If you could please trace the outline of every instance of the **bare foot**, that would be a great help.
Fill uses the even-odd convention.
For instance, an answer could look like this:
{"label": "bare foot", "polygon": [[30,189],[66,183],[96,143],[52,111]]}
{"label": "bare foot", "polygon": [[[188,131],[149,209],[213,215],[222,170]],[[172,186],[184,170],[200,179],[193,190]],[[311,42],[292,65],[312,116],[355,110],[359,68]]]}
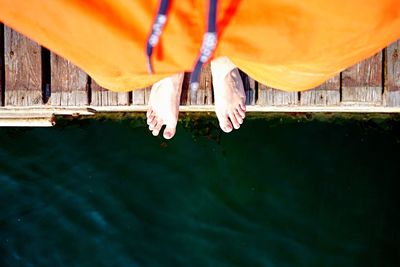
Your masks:
{"label": "bare foot", "polygon": [[246,108],[245,103],[246,96],[244,90],[243,83],[237,68],[227,57],[222,57],[211,61],[211,69],[213,78],[213,82],[215,102],[215,110],[222,130],[227,133],[231,132],[234,128],[239,129],[245,117]]}
{"label": "bare foot", "polygon": [[149,129],[155,137],[158,135],[163,125],[167,125],[162,136],[166,139],[171,139],[175,134],[179,111],[179,107],[182,83],[183,81],[184,73],[179,73],[163,79],[153,85],[151,91],[148,105],[148,109],[146,114],[147,118],[147,124],[149,125]]}

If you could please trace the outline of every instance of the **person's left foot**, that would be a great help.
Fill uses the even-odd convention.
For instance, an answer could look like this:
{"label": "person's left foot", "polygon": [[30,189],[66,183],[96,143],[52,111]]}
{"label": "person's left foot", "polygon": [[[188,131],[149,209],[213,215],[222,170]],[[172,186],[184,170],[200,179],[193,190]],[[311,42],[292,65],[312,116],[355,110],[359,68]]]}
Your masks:
{"label": "person's left foot", "polygon": [[163,125],[167,125],[162,136],[166,139],[171,139],[175,134],[178,117],[181,91],[184,73],[179,73],[163,79],[156,83],[152,86],[149,100],[147,114],[146,112],[147,122],[150,130],[154,136],[158,135]]}
{"label": "person's left foot", "polygon": [[215,111],[221,128],[224,132],[228,133],[235,129],[239,129],[245,117],[246,107],[245,102],[246,98],[242,80],[236,66],[226,57],[221,57],[211,61],[211,69],[213,78],[213,82],[215,103]]}

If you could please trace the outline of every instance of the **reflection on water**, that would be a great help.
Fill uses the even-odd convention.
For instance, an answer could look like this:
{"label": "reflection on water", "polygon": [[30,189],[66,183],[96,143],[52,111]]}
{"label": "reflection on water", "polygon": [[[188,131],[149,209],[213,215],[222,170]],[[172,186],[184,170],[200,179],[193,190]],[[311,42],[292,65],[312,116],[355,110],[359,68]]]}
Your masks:
{"label": "reflection on water", "polygon": [[52,129],[0,129],[0,266],[352,266],[400,266],[399,201],[399,188],[400,122],[391,119],[379,124],[376,120],[331,120],[327,122],[286,116],[267,119],[248,119],[240,130],[229,135],[221,134],[214,119],[206,118],[190,121],[182,120],[176,137],[168,142],[150,135],[142,124],[143,119],[101,120],[88,120],[64,123]]}

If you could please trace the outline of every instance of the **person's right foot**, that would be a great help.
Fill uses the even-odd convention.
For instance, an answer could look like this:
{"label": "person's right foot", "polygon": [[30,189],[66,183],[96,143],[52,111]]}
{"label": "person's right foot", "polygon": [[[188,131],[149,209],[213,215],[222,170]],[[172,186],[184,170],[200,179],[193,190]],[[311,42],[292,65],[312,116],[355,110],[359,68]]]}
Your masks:
{"label": "person's right foot", "polygon": [[163,125],[167,125],[162,136],[166,139],[171,139],[175,134],[178,117],[181,91],[184,73],[179,73],[163,79],[156,83],[152,86],[148,105],[148,109],[146,114],[147,118],[147,124],[149,125],[149,129],[155,137],[158,135]]}
{"label": "person's right foot", "polygon": [[215,105],[215,111],[219,121],[219,124],[222,130],[227,133],[231,132],[234,128],[239,129],[245,117],[246,108],[245,103],[246,96],[244,90],[243,83],[237,68],[227,57],[221,57],[211,61],[211,67],[214,91]]}

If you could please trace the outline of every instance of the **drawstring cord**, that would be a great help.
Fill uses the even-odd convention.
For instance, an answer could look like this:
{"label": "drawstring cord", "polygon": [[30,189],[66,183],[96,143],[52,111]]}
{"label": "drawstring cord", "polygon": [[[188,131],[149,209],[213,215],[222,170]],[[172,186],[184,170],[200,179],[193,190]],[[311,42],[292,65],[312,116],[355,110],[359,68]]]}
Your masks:
{"label": "drawstring cord", "polygon": [[207,32],[203,36],[202,47],[201,45],[200,54],[193,70],[190,81],[191,99],[196,102],[197,95],[197,91],[199,87],[199,81],[201,69],[204,64],[210,59],[214,52],[217,44],[217,37],[216,20],[217,4],[217,0],[209,0],[209,10],[208,17]]}
{"label": "drawstring cord", "polygon": [[[217,5],[218,0],[209,0],[209,8],[208,17],[207,32],[203,36],[202,44],[198,58],[195,65],[191,76],[190,83],[191,97],[192,101],[196,101],[197,91],[199,87],[199,81],[201,69],[204,64],[210,59],[214,52],[216,48],[218,40],[216,23]],[[170,0],[161,0],[159,9],[157,14],[156,19],[152,27],[152,31],[148,39],[147,44],[147,56],[148,72],[152,74],[154,71],[151,59],[154,47],[157,46],[158,42],[167,19],[167,13],[170,2]]]}
{"label": "drawstring cord", "polygon": [[158,12],[155,21],[152,26],[152,30],[147,41],[146,53],[147,55],[147,64],[148,72],[153,75],[154,71],[152,61],[153,48],[157,46],[158,43],[164,27],[167,20],[167,14],[170,2],[170,0],[161,0]]}

